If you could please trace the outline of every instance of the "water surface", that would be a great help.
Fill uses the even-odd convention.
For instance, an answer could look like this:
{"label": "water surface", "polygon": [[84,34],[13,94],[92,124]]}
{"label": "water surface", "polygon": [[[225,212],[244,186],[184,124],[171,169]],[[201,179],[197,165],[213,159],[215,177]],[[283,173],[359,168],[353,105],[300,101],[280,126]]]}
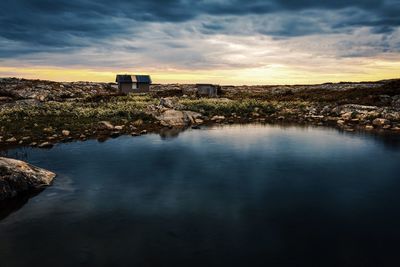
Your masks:
{"label": "water surface", "polygon": [[350,133],[341,133],[333,129],[248,125],[185,131],[171,140],[155,135],[136,137],[122,137],[102,143],[91,141],[57,145],[52,150],[20,149],[9,151],[9,155],[20,157],[33,164],[55,171],[58,175],[53,185],[31,199],[15,204],[13,210],[7,211],[0,223],[0,266],[256,266],[399,266],[398,254],[400,241],[400,155],[399,137],[379,137]]}

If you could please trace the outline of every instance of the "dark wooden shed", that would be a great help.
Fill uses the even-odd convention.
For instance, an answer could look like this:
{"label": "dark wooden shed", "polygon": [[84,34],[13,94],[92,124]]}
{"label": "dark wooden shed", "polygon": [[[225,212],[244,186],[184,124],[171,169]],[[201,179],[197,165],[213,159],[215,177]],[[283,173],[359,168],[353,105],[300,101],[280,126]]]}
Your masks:
{"label": "dark wooden shed", "polygon": [[207,84],[196,84],[197,94],[198,96],[209,97],[217,97],[218,95],[218,91],[220,87],[219,85]]}
{"label": "dark wooden shed", "polygon": [[151,83],[152,83],[151,79],[149,75],[129,75],[125,74],[123,75],[117,75],[116,77],[116,81],[118,84],[118,88],[119,92],[127,94],[129,93],[133,93],[138,92],[136,93],[145,92],[149,92]]}

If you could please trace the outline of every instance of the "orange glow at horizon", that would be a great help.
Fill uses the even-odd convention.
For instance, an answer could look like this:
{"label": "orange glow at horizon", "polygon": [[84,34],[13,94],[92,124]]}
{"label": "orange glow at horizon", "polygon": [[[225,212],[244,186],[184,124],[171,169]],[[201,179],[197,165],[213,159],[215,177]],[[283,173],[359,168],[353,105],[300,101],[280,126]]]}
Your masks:
{"label": "orange glow at horizon", "polygon": [[167,70],[163,71],[157,70],[122,70],[73,68],[45,67],[0,67],[0,77],[12,77],[58,81],[81,81],[104,82],[114,82],[116,74],[123,73],[146,74],[150,74],[154,83],[212,83],[230,85],[283,84],[314,84],[328,82],[336,82],[347,81],[351,82],[364,81],[374,81],[386,79],[400,78],[400,62],[374,61],[369,64],[361,68],[357,73],[351,72],[346,73],[330,72],[318,72],[307,70],[302,70],[291,67],[276,64],[266,67],[239,69],[203,70]]}

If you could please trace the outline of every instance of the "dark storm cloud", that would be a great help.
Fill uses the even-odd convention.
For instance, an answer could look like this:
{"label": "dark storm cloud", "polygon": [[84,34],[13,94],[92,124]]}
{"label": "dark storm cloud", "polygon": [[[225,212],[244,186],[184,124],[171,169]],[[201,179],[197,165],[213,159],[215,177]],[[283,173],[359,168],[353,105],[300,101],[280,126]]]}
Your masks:
{"label": "dark storm cloud", "polygon": [[[144,26],[150,22],[158,22],[179,23],[194,20],[202,15],[207,15],[222,19],[226,16],[235,16],[239,19],[247,15],[263,15],[276,16],[280,18],[275,24],[264,25],[260,24],[258,28],[248,28],[254,32],[278,37],[287,36],[287,37],[321,33],[337,32],[349,27],[355,28],[365,26],[372,27],[373,31],[381,33],[390,32],[396,27],[400,25],[400,0],[339,0],[331,1],[309,0],[274,0],[270,1],[258,0],[251,1],[237,0],[142,0],[135,1],[125,0],[106,1],[102,0],[1,0],[0,5],[0,38],[15,42],[15,47],[0,47],[0,57],[36,52],[42,50],[48,52],[61,49],[79,49],[83,47],[89,47],[106,39],[115,38],[131,38],[142,31]],[[199,30],[204,34],[213,34],[217,33],[234,34],[236,29],[229,28],[229,24],[217,23],[204,22]],[[333,19],[326,21],[318,11],[337,11],[338,15],[337,22]],[[308,10],[311,17],[300,17],[295,15],[302,12],[303,16],[307,16]]]}

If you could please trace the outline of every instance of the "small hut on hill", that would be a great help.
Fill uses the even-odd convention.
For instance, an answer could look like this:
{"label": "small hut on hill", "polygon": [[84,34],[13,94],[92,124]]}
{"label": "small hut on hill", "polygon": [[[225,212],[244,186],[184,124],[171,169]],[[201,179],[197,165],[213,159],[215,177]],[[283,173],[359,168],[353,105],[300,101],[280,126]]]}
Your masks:
{"label": "small hut on hill", "polygon": [[207,84],[196,84],[197,94],[198,96],[209,97],[217,97],[218,95],[218,91],[220,88],[220,86],[219,85]]}
{"label": "small hut on hill", "polygon": [[124,74],[126,75],[117,75],[116,77],[116,81],[118,84],[118,88],[119,92],[127,94],[129,93],[142,92],[149,92],[151,83],[152,83],[151,79],[149,75],[130,75]]}

